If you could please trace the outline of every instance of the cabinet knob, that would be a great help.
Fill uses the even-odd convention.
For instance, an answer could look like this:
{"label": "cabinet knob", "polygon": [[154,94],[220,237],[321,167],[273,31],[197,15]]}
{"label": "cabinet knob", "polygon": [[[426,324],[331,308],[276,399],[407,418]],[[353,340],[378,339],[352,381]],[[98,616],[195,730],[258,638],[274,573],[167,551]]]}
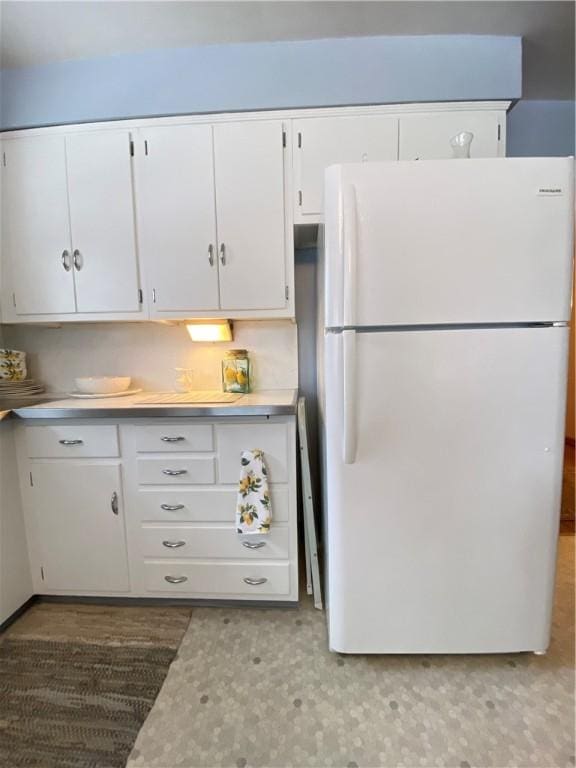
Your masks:
{"label": "cabinet knob", "polygon": [[185,576],[165,576],[164,579],[169,583],[174,584],[178,584],[186,582],[189,579]]}
{"label": "cabinet knob", "polygon": [[181,436],[163,436],[159,439],[164,442],[170,443],[181,442],[185,440],[185,437]]}
{"label": "cabinet knob", "polygon": [[83,266],[83,258],[80,251],[76,248],[73,252],[73,258],[74,266],[78,272],[81,270]]}
{"label": "cabinet knob", "polygon": [[163,473],[164,474],[168,476],[178,476],[182,475],[187,474],[187,470],[183,469],[174,470],[170,469],[166,469],[162,470]]}
{"label": "cabinet knob", "polygon": [[226,253],[225,244],[221,242],[219,252],[220,250],[220,261],[223,266],[226,264]]}
{"label": "cabinet knob", "polygon": [[165,510],[166,511],[176,511],[184,509],[184,505],[182,504],[177,504],[173,505],[167,504],[161,504],[161,509]]}
{"label": "cabinet knob", "polygon": [[163,542],[163,546],[169,548],[179,548],[183,546],[185,546],[186,542],[182,540],[174,541],[170,541],[166,540],[164,541]]}
{"label": "cabinet knob", "polygon": [[262,541],[257,542],[243,541],[242,543],[244,547],[248,548],[249,549],[259,549],[265,546],[266,546],[266,542]]}
{"label": "cabinet knob", "polygon": [[214,266],[214,249],[212,244],[208,244],[208,259],[210,267]]}
{"label": "cabinet knob", "polygon": [[113,492],[111,499],[111,509],[114,515],[119,515],[118,496],[117,492]]}
{"label": "cabinet knob", "polygon": [[70,254],[68,250],[64,250],[62,253],[61,258],[62,265],[66,272],[70,272],[71,268]]}
{"label": "cabinet knob", "polygon": [[261,585],[267,582],[267,578],[262,577],[260,578],[254,578],[246,577],[242,580],[247,584],[253,586]]}

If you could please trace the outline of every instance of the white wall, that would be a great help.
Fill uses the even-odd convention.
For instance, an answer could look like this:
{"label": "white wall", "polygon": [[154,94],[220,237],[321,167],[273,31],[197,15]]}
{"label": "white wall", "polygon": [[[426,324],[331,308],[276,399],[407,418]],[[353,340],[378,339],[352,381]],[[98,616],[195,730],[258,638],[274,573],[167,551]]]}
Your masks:
{"label": "white wall", "polygon": [[234,326],[234,342],[202,344],[191,342],[184,325],[172,326],[150,323],[67,324],[57,329],[38,326],[4,326],[5,346],[26,351],[30,375],[44,382],[51,392],[67,392],[74,389],[74,377],[100,375],[131,375],[136,385],[148,390],[170,390],[174,388],[174,367],[192,367],[195,371],[194,385],[196,389],[221,388],[221,360],[228,348],[245,348],[249,351],[253,372],[253,389],[298,388],[297,325],[289,321],[235,321]]}

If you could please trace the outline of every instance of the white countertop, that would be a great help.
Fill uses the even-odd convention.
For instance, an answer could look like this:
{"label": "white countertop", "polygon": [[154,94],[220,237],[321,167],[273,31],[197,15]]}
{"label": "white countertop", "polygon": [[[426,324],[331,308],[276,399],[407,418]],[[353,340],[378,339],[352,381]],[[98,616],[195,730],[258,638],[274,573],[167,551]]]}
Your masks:
{"label": "white countertop", "polygon": [[295,414],[297,399],[297,389],[271,390],[250,393],[242,396],[233,403],[153,404],[141,404],[140,401],[155,393],[145,392],[123,397],[88,399],[54,396],[55,400],[13,409],[13,413],[18,417],[25,419],[48,418],[81,418],[148,417],[152,416],[171,417],[278,415]]}

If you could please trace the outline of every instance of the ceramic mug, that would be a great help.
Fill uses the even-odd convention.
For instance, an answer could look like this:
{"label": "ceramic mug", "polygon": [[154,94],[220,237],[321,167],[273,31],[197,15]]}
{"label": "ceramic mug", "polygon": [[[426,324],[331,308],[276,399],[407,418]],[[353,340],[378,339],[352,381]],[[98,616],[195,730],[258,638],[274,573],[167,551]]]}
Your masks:
{"label": "ceramic mug", "polygon": [[26,353],[22,351],[6,349],[0,349],[0,380],[21,381],[25,379],[27,375],[26,360]]}

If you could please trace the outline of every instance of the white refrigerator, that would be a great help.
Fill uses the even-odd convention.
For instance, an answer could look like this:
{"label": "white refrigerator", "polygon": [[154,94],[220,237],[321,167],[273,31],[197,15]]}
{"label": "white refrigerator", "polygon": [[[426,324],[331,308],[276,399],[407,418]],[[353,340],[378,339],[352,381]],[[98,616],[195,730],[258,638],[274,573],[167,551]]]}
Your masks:
{"label": "white refrigerator", "polygon": [[326,173],[325,224],[320,252],[318,355],[329,644],[332,650],[345,653],[483,653],[525,651],[544,652],[549,642],[561,490],[573,244],[574,172],[572,158],[488,159],[354,164],[330,167]]}

